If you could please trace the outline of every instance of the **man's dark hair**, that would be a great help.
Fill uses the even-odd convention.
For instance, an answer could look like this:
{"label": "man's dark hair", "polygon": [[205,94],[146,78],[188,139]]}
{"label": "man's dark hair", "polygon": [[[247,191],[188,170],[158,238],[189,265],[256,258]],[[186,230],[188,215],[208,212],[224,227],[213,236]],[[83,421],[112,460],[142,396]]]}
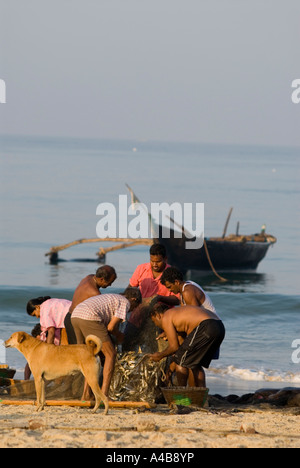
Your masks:
{"label": "man's dark hair", "polygon": [[133,299],[135,300],[137,307],[142,301],[142,296],[140,291],[139,288],[135,287],[129,287],[131,286],[127,287],[123,294],[128,300]]}
{"label": "man's dark hair", "polygon": [[184,279],[184,277],[181,271],[178,269],[174,267],[168,267],[163,273],[161,277],[160,282],[164,285],[168,282],[172,284],[174,284],[176,280],[181,281],[185,280]]}
{"label": "man's dark hair", "polygon": [[110,280],[113,276],[116,278],[118,277],[114,268],[108,265],[104,265],[104,266],[99,267],[97,271],[96,272],[96,276],[97,278],[101,278],[106,281]]}
{"label": "man's dark hair", "polygon": [[161,244],[153,244],[150,248],[150,255],[156,256],[157,255],[161,256],[164,258],[166,258],[167,255],[165,246]]}
{"label": "man's dark hair", "polygon": [[155,305],[152,309],[150,313],[150,317],[154,316],[158,314],[164,314],[166,311],[170,309],[170,306],[161,302],[159,302],[155,304]]}

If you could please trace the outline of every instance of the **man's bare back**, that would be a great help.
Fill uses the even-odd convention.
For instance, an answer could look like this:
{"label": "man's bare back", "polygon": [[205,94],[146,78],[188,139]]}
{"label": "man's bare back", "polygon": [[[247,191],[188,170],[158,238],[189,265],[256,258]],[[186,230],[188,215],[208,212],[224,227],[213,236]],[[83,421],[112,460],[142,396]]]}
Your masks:
{"label": "man's bare back", "polygon": [[186,333],[188,336],[202,321],[212,319],[219,320],[217,316],[213,313],[203,307],[193,306],[181,306],[170,309],[164,313],[162,320],[163,328],[166,331],[165,327],[168,328],[172,325],[178,333]]}
{"label": "man's bare back", "polygon": [[87,299],[101,294],[101,293],[97,284],[96,285],[95,276],[96,275],[90,274],[81,281],[77,287],[74,293],[71,307],[70,308],[70,313],[72,313],[77,306],[78,305]]}
{"label": "man's bare back", "polygon": [[193,306],[182,306],[170,309],[164,312],[153,311],[151,314],[151,318],[155,325],[163,330],[168,341],[168,346],[164,351],[155,353],[150,355],[151,359],[157,362],[163,358],[174,354],[178,349],[180,345],[179,339],[182,334],[190,335],[198,326],[200,324],[206,320],[214,320],[219,321],[219,319],[214,313],[209,311],[203,307]]}
{"label": "man's bare back", "polygon": [[101,294],[100,288],[106,288],[114,282],[117,277],[116,273],[114,268],[108,265],[104,265],[97,270],[95,275],[91,274],[87,276],[80,282],[75,291],[73,296],[72,303],[69,313],[72,314],[73,310],[81,303],[90,298]]}
{"label": "man's bare back", "polygon": [[[224,339],[225,335],[225,328],[222,322],[216,314],[206,309],[202,306],[182,306],[167,310],[157,307],[151,314],[151,319],[157,327],[163,329],[168,341],[168,347],[163,351],[154,353],[149,356],[152,361],[157,362],[166,357],[173,355],[173,362],[170,367],[170,373],[176,370],[178,386],[186,386],[190,372],[192,372],[193,378],[193,385],[197,387],[206,387],[205,373],[203,367],[209,368],[210,362]],[[184,333],[186,336],[182,344],[178,340]]]}

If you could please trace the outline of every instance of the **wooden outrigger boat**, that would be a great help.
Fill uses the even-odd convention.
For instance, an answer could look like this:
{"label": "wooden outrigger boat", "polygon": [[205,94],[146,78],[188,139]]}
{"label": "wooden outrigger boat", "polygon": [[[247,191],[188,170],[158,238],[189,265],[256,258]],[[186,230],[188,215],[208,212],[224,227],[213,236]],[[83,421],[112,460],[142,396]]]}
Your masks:
{"label": "wooden outrigger boat", "polygon": [[270,246],[276,243],[277,239],[273,236],[268,234],[238,235],[231,234],[225,237],[213,237],[204,239],[204,246],[198,250],[186,250],[185,245],[186,240],[192,240],[183,236],[181,239],[175,237],[154,239],[141,239],[137,242],[130,239],[111,238],[95,239],[83,239],[66,244],[62,246],[52,247],[50,251],[44,255],[49,256],[49,260],[51,264],[55,264],[66,261],[59,258],[59,252],[73,246],[86,243],[99,242],[106,242],[121,243],[112,247],[105,248],[101,247],[94,259],[78,259],[78,261],[98,262],[103,263],[106,261],[106,254],[110,252],[138,245],[151,245],[158,241],[166,247],[168,255],[168,262],[174,266],[178,267],[184,274],[189,270],[209,271],[214,268],[219,271],[239,272],[255,271],[260,263],[266,255]]}
{"label": "wooden outrigger boat", "polygon": [[[157,242],[162,243],[167,248],[168,262],[181,270],[184,274],[190,270],[207,271],[211,270],[222,279],[217,273],[217,271],[236,272],[254,272],[265,256],[270,246],[276,243],[277,239],[273,236],[265,233],[265,227],[263,226],[261,232],[253,235],[239,235],[239,222],[237,225],[236,234],[226,235],[229,222],[233,208],[231,208],[227,217],[223,233],[221,237],[208,237],[204,239],[202,248],[196,249],[186,250],[186,241],[195,240],[185,230],[183,226],[176,226],[182,233],[181,237],[175,236],[175,221],[170,218],[174,225],[174,229],[170,228],[170,234],[168,238],[162,237],[163,227],[154,225],[152,220],[153,232],[157,233],[156,238],[144,239],[120,238],[107,238],[81,239],[64,245],[52,247],[45,255],[49,257],[50,263],[55,264],[63,260],[58,257],[59,252],[70,247],[81,244],[98,242],[107,242],[116,243],[118,244],[107,248],[100,247],[95,259],[80,259],[80,261],[96,261],[104,263],[106,259],[106,254],[110,252],[138,245],[151,245]],[[132,203],[138,203],[140,202],[128,185],[132,198]]]}
{"label": "wooden outrigger boat", "polygon": [[[46,402],[46,406],[64,406],[88,408],[93,408],[95,403],[88,401],[84,401],[80,399],[83,387],[83,381],[80,373],[79,380],[75,380],[76,389],[74,392],[74,382],[70,377],[64,378],[65,382],[67,379],[67,387],[62,383],[61,379],[56,381],[50,381],[46,382],[46,393],[47,397]],[[14,405],[18,406],[29,405],[35,405],[36,395],[34,380],[15,380],[7,378],[0,378],[0,405]],[[155,408],[157,404],[147,401],[130,401],[109,401],[109,408]],[[76,385],[80,383],[82,385]]]}
{"label": "wooden outrigger boat", "polygon": [[[110,408],[137,408],[141,407],[150,408],[154,408],[157,397],[160,392],[158,391],[164,379],[165,375],[164,371],[165,365],[165,360],[158,363],[150,361],[148,353],[142,353],[139,349],[139,352],[132,351],[118,355],[116,362],[111,384],[109,396],[111,400],[109,404]],[[48,406],[66,406],[93,407],[95,403],[80,400],[83,393],[84,385],[84,376],[80,372],[53,380],[45,380],[45,388],[46,402]],[[0,404],[13,405],[17,405],[34,404],[36,397],[35,383],[34,380],[16,380],[5,378],[0,378]]]}
{"label": "wooden outrigger boat", "polygon": [[146,245],[151,246],[154,242],[159,242],[166,246],[168,257],[168,262],[181,270],[184,274],[190,270],[221,272],[225,271],[230,272],[254,272],[265,256],[270,246],[274,244],[277,240],[274,236],[267,234],[260,234],[246,235],[232,234],[227,236],[217,237],[205,238],[203,248],[196,250],[186,250],[185,245],[186,240],[192,240],[183,235],[182,238],[175,238],[172,234],[171,229],[171,238],[166,238],[160,237],[156,239],[137,239],[137,240],[122,238],[82,239],[60,246],[52,247],[50,251],[44,254],[49,257],[50,264],[55,264],[66,261],[59,258],[59,252],[73,246],[88,243],[110,242],[119,244],[106,248],[100,247],[99,251],[94,259],[79,259],[78,261],[83,261],[105,263],[107,253],[118,250],[138,245]]}

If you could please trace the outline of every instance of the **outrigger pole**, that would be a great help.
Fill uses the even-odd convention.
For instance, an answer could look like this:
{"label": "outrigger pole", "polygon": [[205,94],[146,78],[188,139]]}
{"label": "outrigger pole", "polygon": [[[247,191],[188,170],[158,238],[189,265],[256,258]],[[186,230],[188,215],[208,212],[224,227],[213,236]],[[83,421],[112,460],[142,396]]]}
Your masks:
{"label": "outrigger pole", "polygon": [[60,246],[54,246],[44,255],[50,257],[50,263],[58,263],[58,253],[61,251],[74,246],[77,245],[89,243],[106,242],[120,242],[120,244],[110,247],[106,248],[100,247],[97,253],[98,261],[102,261],[105,257],[106,253],[130,247],[138,245],[152,245],[155,241],[155,239],[147,239],[117,238],[95,238],[87,239],[83,238]]}

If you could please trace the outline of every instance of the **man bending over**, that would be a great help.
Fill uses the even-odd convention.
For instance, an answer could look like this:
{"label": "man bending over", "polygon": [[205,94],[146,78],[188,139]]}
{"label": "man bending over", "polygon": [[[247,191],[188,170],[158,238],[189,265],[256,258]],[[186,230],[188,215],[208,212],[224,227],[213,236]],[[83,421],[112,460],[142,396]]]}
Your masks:
{"label": "man bending over", "polygon": [[[192,306],[183,306],[165,310],[161,308],[154,308],[151,314],[151,318],[155,325],[163,330],[167,336],[168,346],[164,351],[151,354],[150,357],[153,361],[157,362],[166,357],[174,355],[174,360],[176,367],[177,380],[179,386],[186,386],[190,369],[192,370],[196,387],[206,387],[206,382],[205,373],[202,367],[209,368],[211,361],[224,339],[225,335],[225,328],[222,321],[213,313],[202,307]],[[180,346],[178,336],[185,336],[183,343]]]}

